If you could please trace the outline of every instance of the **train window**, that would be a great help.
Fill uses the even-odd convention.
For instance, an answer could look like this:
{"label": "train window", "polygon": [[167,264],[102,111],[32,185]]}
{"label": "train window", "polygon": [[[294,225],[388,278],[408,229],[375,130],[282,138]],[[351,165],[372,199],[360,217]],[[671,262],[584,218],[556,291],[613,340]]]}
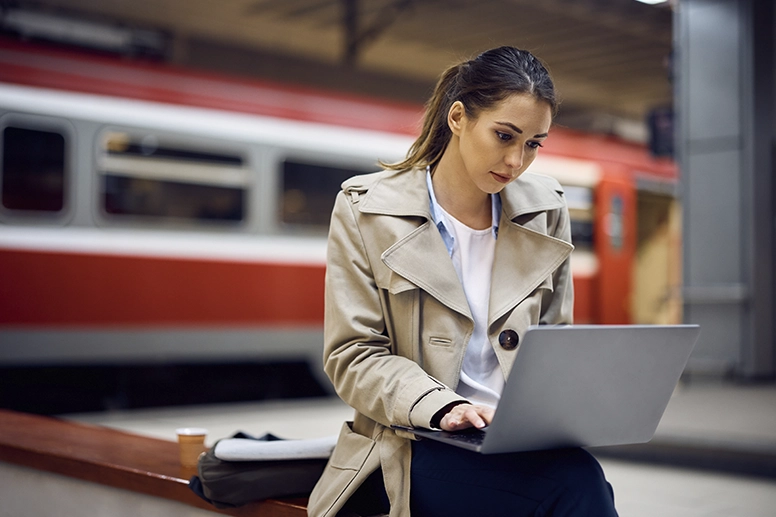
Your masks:
{"label": "train window", "polygon": [[129,177],[117,175],[105,174],[104,179],[104,206],[106,213],[114,215],[134,215],[176,219],[240,221],[244,218],[244,191],[240,189],[219,187],[178,182]]}
{"label": "train window", "polygon": [[240,222],[246,218],[250,171],[245,165],[243,157],[237,153],[207,150],[163,141],[152,135],[138,137],[122,132],[110,132],[104,135],[102,154],[99,160],[99,171],[102,176],[103,209],[109,216],[132,216],[174,221],[215,222]]}
{"label": "train window", "polygon": [[585,221],[577,219],[571,219],[571,236],[573,245],[578,248],[592,248],[594,243],[593,236],[594,238],[593,221]]}
{"label": "train window", "polygon": [[594,208],[592,188],[576,186],[564,185],[564,191],[569,211],[571,222],[571,231],[572,243],[578,248],[592,248],[594,241],[594,233],[593,212]]}
{"label": "train window", "polygon": [[64,135],[59,132],[9,126],[3,128],[2,143],[2,172],[0,176],[0,188],[3,208],[10,210],[41,212],[58,212],[63,211],[65,200],[66,152],[66,140]]}
{"label": "train window", "polygon": [[354,175],[374,172],[374,168],[370,169],[360,169],[349,167],[337,167],[287,160],[283,162],[282,187],[282,197],[280,205],[281,221],[290,224],[324,227],[328,226],[334,204],[335,198],[343,181]]}

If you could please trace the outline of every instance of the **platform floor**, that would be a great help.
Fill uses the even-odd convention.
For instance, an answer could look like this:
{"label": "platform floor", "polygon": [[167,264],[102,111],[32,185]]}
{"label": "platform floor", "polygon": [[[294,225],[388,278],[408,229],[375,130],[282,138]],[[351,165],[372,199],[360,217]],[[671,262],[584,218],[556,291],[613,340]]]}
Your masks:
{"label": "platform floor", "polygon": [[[621,517],[776,517],[776,478],[726,474],[715,471],[676,467],[620,460],[604,457],[601,462],[615,490],[616,503]],[[176,427],[204,427],[209,430],[208,443],[242,430],[255,434],[270,432],[286,438],[311,438],[336,434],[344,421],[352,417],[352,410],[335,397],[264,402],[164,408],[113,412],[63,415],[68,419],[105,426],[174,441]],[[776,384],[741,385],[716,381],[682,382],[674,394],[653,440],[657,443],[704,446],[710,450],[758,452],[772,456],[776,454]]]}

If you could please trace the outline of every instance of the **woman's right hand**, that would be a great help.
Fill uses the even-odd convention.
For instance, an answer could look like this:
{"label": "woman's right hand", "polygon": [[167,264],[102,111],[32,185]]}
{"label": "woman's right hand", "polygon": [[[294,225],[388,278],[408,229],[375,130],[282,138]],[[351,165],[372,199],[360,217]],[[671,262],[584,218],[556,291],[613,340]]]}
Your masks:
{"label": "woman's right hand", "polygon": [[480,429],[490,424],[494,413],[494,409],[487,406],[476,405],[465,403],[456,405],[440,419],[440,428],[446,431],[455,431],[472,427]]}

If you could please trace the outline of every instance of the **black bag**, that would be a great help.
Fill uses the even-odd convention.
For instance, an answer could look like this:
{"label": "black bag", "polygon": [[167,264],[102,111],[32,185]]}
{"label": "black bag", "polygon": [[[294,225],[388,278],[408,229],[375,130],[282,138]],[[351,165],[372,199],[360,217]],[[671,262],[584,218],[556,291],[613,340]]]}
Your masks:
{"label": "black bag", "polygon": [[[254,501],[272,498],[309,495],[322,473],[327,462],[327,459],[306,459],[271,461],[227,461],[218,459],[215,455],[215,445],[200,457],[198,463],[198,475],[191,478],[189,486],[193,492],[217,508],[233,508]],[[283,440],[271,434],[256,438],[244,433],[237,433],[231,438],[246,438],[264,441]]]}

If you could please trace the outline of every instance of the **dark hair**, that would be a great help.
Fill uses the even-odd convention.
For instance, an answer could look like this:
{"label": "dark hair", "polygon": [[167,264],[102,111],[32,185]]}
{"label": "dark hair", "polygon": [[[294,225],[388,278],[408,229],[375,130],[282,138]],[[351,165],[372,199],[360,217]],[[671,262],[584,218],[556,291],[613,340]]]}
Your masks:
{"label": "dark hair", "polygon": [[386,169],[403,170],[417,167],[436,166],[452,136],[447,121],[448,112],[453,103],[461,101],[468,117],[476,118],[482,110],[489,109],[512,94],[532,94],[538,99],[548,103],[554,116],[557,111],[557,102],[553,82],[545,66],[530,52],[507,46],[502,46],[484,52],[473,59],[448,68],[441,76],[427,105],[421,133],[410,148],[406,160],[393,164],[382,164]]}

